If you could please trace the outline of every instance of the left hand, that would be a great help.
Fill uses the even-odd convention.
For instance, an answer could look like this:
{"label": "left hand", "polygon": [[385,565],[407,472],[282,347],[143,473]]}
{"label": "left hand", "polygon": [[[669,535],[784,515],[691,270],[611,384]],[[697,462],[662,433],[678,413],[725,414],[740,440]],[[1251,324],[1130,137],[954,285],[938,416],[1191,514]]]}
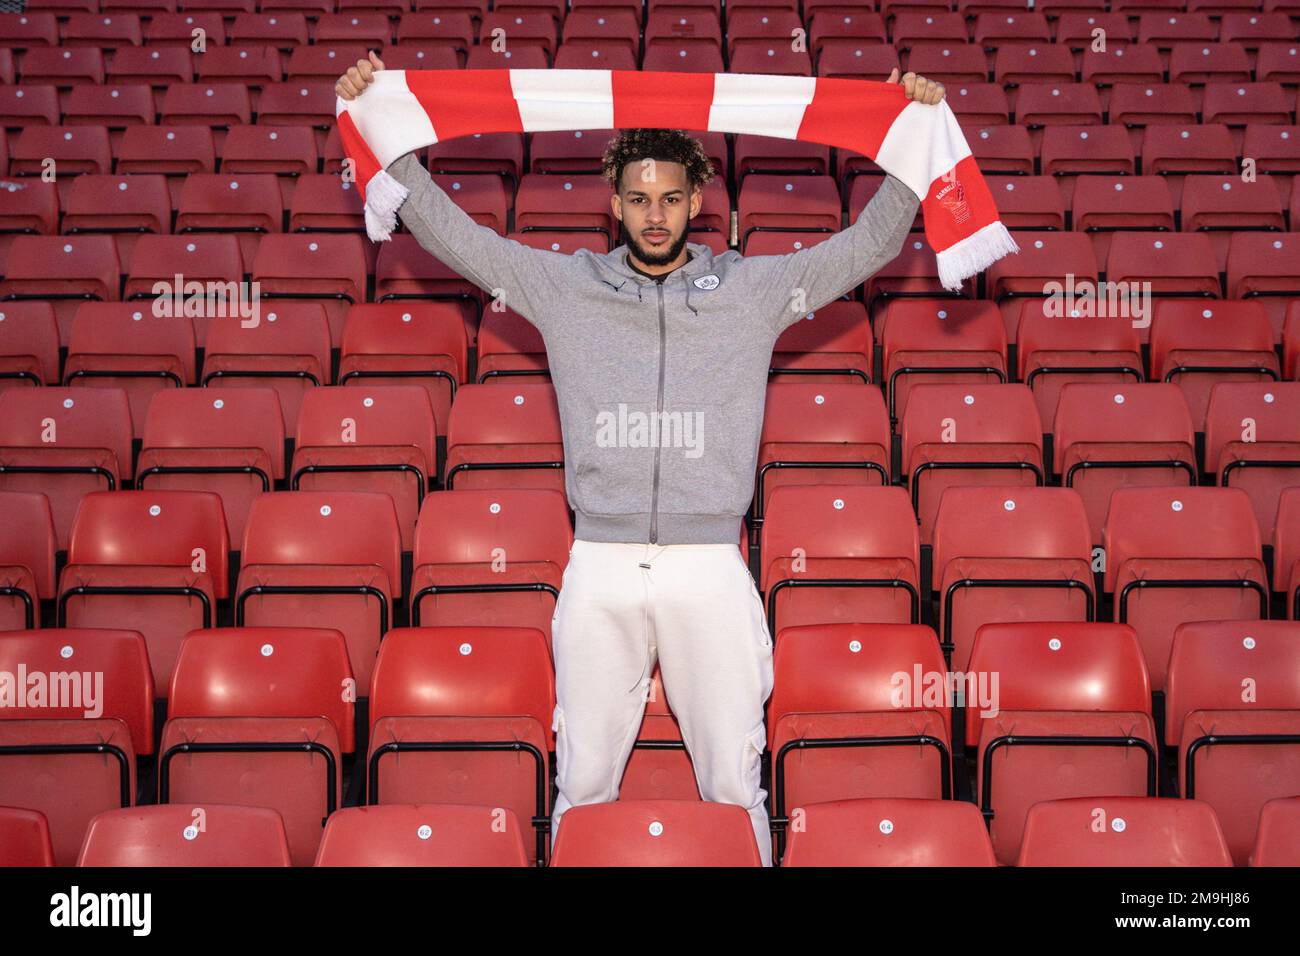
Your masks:
{"label": "left hand", "polygon": [[928,105],[933,105],[942,101],[945,96],[945,90],[942,84],[917,75],[909,71],[900,78],[898,68],[894,68],[887,82],[893,84],[901,82],[904,88],[907,98]]}

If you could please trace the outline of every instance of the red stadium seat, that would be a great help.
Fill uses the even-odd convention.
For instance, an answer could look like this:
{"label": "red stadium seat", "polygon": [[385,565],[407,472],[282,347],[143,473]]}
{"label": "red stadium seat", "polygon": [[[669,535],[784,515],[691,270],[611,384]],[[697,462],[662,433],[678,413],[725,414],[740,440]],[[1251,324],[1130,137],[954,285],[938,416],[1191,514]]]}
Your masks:
{"label": "red stadium seat", "polygon": [[851,866],[992,867],[998,865],[979,809],[967,802],[927,799],[881,798],[814,803],[796,809],[802,824],[790,834],[781,866]]}
{"label": "red stadium seat", "polygon": [[977,629],[983,624],[1007,620],[1094,621],[1096,602],[1092,584],[1090,540],[1082,501],[1068,488],[988,487],[954,487],[946,490],[939,504],[934,533],[932,589],[941,595],[939,622],[943,652],[957,670],[966,670]]}
{"label": "red stadium seat", "polygon": [[341,758],[355,748],[353,679],[342,634],[336,630],[293,626],[268,628],[242,627],[194,631],[186,636],[177,659],[159,753],[158,802],[190,808],[213,804],[271,808],[281,814],[293,865],[309,865],[316,855],[324,820],[341,803]]}
{"label": "red stadium seat", "polygon": [[465,327],[460,310],[456,305],[444,302],[407,303],[357,304],[349,309],[343,332],[338,384],[352,386],[387,385],[420,385],[429,393],[439,436],[445,437],[452,401],[458,386],[465,382],[467,371],[467,344]]}
{"label": "red stadium seat", "polygon": [[1144,128],[1141,153],[1144,171],[1150,175],[1160,175],[1190,173],[1207,174],[1232,174],[1236,169],[1236,148],[1225,124],[1209,124],[1197,125],[1193,124],[1150,124]]}
{"label": "red stadium seat", "polygon": [[248,319],[231,313],[213,319],[209,328],[201,382],[206,387],[273,387],[279,396],[286,434],[295,432],[302,395],[308,388],[330,384],[330,332],[323,308],[317,303],[278,302],[272,307],[262,307]]}
{"label": "red stadium seat", "polygon": [[1300,233],[1294,232],[1281,235],[1258,232],[1236,232],[1230,239],[1226,263],[1227,283],[1226,290],[1229,298],[1254,300],[1265,307],[1272,325],[1275,343],[1280,340],[1288,309],[1300,296]]}
{"label": "red stadium seat", "polygon": [[505,490],[436,491],[426,497],[416,529],[411,589],[411,623],[416,626],[459,626],[480,625],[534,627],[548,635],[574,534],[562,495],[550,490]]}
{"label": "red stadium seat", "polygon": [[1066,207],[1058,182],[1049,176],[1015,176],[988,176],[988,184],[999,207],[999,212],[1007,226],[1012,229],[1063,230],[1066,225]]}
{"label": "red stadium seat", "polygon": [[512,383],[507,387],[492,385],[466,385],[459,390],[449,418],[445,475],[446,488],[540,488],[565,490],[562,437],[554,385]]}
{"label": "red stadium seat", "polygon": [[285,437],[278,397],[269,387],[216,392],[197,389],[170,390],[156,394],[150,405],[144,427],[142,447],[137,468],[136,487],[145,490],[178,490],[214,492],[221,498],[231,545],[241,546],[251,500],[285,478]]}
{"label": "red stadium seat", "polygon": [[369,746],[367,804],[446,803],[508,808],[520,822],[527,821],[536,829],[529,851],[530,862],[540,858],[546,848],[549,754],[554,748],[554,729],[562,717],[555,707],[554,676],[544,635],[534,628],[475,626],[394,629],[383,642],[370,691],[372,730]]}
{"label": "red stadium seat", "polygon": [[392,624],[394,603],[403,596],[400,557],[401,538],[392,497],[382,493],[296,491],[257,496],[249,509],[235,600],[235,617],[237,625],[331,627],[344,633],[359,695],[367,689],[380,640]]}
{"label": "red stadium seat", "polygon": [[831,801],[871,797],[951,799],[952,699],[925,691],[948,672],[933,631],[924,625],[843,623],[785,628],[779,636],[774,656],[775,690],[768,704],[768,748],[771,753],[778,849],[789,835],[785,821],[797,822],[796,809]]}
{"label": "red stadium seat", "polygon": [[742,248],[755,230],[818,231],[837,232],[841,222],[841,200],[834,181],[830,176],[785,176],[761,173],[753,173],[743,179],[738,198],[739,234]]}
{"label": "red stadium seat", "polygon": [[1276,82],[1237,83],[1231,82],[1210,82],[1206,84],[1202,112],[1203,120],[1208,123],[1223,123],[1231,127],[1255,123],[1289,124],[1293,118],[1293,103],[1281,84]]}
{"label": "red stadium seat", "polygon": [[984,680],[989,690],[988,700],[966,705],[965,745],[977,749],[978,792],[999,860],[1007,864],[1016,860],[1027,812],[1037,801],[1096,793],[1157,794],[1157,740],[1151,714],[1149,680],[1136,635],[1129,626],[1101,623],[1055,623],[1030,621],[986,624],[977,630],[967,673],[967,697]]}
{"label": "red stadium seat", "polygon": [[545,344],[542,335],[526,318],[510,309],[497,310],[487,309],[484,313],[479,329],[477,344],[477,382],[509,385],[522,381],[550,381]]}
{"label": "red stadium seat", "polygon": [[0,390],[0,489],[44,493],[49,497],[59,549],[66,550],[77,507],[85,494],[104,489],[115,490],[132,477],[131,418],[126,394],[119,389],[40,388]]}
{"label": "red stadium seat", "polygon": [[918,42],[911,46],[907,62],[909,70],[929,77],[948,85],[955,85],[986,82],[989,78],[989,62],[984,50],[980,46],[957,40]]}
{"label": "red stadium seat", "polygon": [[1180,124],[1195,125],[1198,121],[1199,101],[1188,86],[1157,83],[1126,82],[1118,84],[1111,90],[1108,105],[1110,123],[1135,128],[1165,124]]}
{"label": "red stadium seat", "polygon": [[11,867],[53,867],[55,863],[48,822],[44,814],[39,811],[8,807],[0,807],[0,868]]}
{"label": "red stadium seat", "polygon": [[1214,385],[1209,402],[1205,431],[1205,470],[1216,476],[1217,484],[1242,488],[1250,495],[1263,539],[1272,540],[1280,495],[1287,487],[1300,484],[1300,383],[1270,382],[1266,383],[1222,383]]}
{"label": "red stadium seat", "polygon": [[63,90],[69,90],[79,83],[103,84],[105,77],[104,67],[105,61],[104,51],[96,47],[79,47],[67,48],[62,44],[57,47],[36,46],[27,50],[22,59],[21,72],[23,83],[52,84]]}
{"label": "red stadium seat", "polygon": [[289,867],[290,854],[282,818],[275,809],[247,806],[208,805],[195,807],[173,804],[137,807],[103,812],[91,820],[76,864],[80,867]]}
{"label": "red stadium seat", "polygon": [[890,430],[886,408],[878,390],[845,383],[790,382],[769,382],[763,424],[759,440],[758,467],[753,514],[755,525],[761,527],[772,493],[779,487],[825,484],[857,484],[876,486],[889,484]]}
{"label": "red stadium seat", "polygon": [[[106,66],[106,79],[109,83],[124,84],[142,84],[152,86],[151,97],[156,112],[165,98],[166,88],[173,84],[191,84],[195,75],[194,56],[190,49],[193,39],[192,31],[200,26],[209,30],[208,41],[213,44],[224,44],[224,32],[221,28],[222,20],[217,16],[215,29],[210,19],[211,14],[196,14],[194,23],[184,26],[182,42],[169,43],[165,46],[155,45],[151,40],[148,46],[119,48]],[[151,19],[150,33],[158,18]]]}
{"label": "red stadium seat", "polygon": [[6,183],[6,206],[0,213],[0,225],[5,231],[0,234],[0,251],[6,250],[21,233],[29,233],[51,235],[57,233],[60,208],[60,200],[57,182],[45,182],[35,178],[28,178],[21,182]]}
{"label": "red stadium seat", "polygon": [[70,387],[120,388],[127,393],[136,437],[142,435],[150,399],[161,390],[182,388],[195,384],[195,345],[193,329],[186,317],[159,313],[155,303],[109,303],[87,302],[78,309],[74,319],[64,371],[64,383]]}
{"label": "red stadium seat", "polygon": [[1061,303],[1046,299],[1027,299],[1022,301],[1017,332],[1017,378],[1029,385],[1034,394],[1042,423],[1047,426],[1055,421],[1062,387],[1070,383],[1122,383],[1141,382],[1144,376],[1139,334],[1130,317],[1084,315],[1084,309],[1062,307]]}
{"label": "red stadium seat", "polygon": [[343,325],[348,309],[352,304],[365,301],[367,281],[365,240],[360,235],[315,233],[309,234],[284,234],[272,233],[261,239],[252,268],[253,281],[260,284],[262,298],[274,309],[277,299],[291,299],[301,302],[317,302],[325,309],[330,326],[331,340],[336,347],[341,341]]}
{"label": "red stadium seat", "polygon": [[1084,82],[1113,87],[1126,85],[1147,84],[1158,84],[1163,82],[1164,67],[1159,53],[1154,46],[1123,40],[1108,44],[1102,50],[1094,49],[1091,45],[1082,51],[1080,75]]}
{"label": "red stadium seat", "polygon": [[921,543],[929,545],[942,492],[947,488],[964,485],[1043,484],[1042,428],[1032,394],[1027,387],[1019,383],[986,385],[921,384],[913,387],[902,423],[902,470],[910,489],[913,509],[919,518]]}
{"label": "red stadium seat", "polygon": [[866,310],[861,303],[841,299],[829,303],[805,315],[803,320],[791,323],[780,333],[774,346],[769,380],[776,382],[854,382],[869,383],[871,377],[872,331]]}
{"label": "red stadium seat", "polygon": [[229,598],[228,538],[219,496],[207,492],[147,490],[91,493],[82,500],[71,534],[67,562],[59,578],[59,623],[61,627],[126,627],[144,634],[158,694],[165,698],[180,641],[189,630],[215,626],[217,601]]}
{"label": "red stadium seat", "polygon": [[433,415],[426,391],[418,386],[329,387],[310,389],[305,393],[298,421],[289,488],[313,491],[370,491],[388,494],[395,505],[404,552],[412,549],[416,519],[425,496],[436,480],[436,440]]}
{"label": "red stadium seat", "polygon": [[1007,338],[1005,326],[997,306],[989,301],[956,301],[909,299],[892,302],[885,310],[882,338],[882,373],[885,377],[891,422],[904,418],[909,388],[922,383],[964,383],[993,384],[1007,381]]}
{"label": "red stadium seat", "polygon": [[1088,237],[1080,233],[1033,233],[1020,231],[1012,234],[1021,251],[1018,255],[1006,257],[992,264],[986,272],[985,280],[988,296],[999,303],[1007,326],[1009,342],[1014,342],[1023,299],[1041,299],[1051,290],[1049,283],[1057,283],[1062,291],[1071,274],[1077,284],[1098,282],[1098,271],[1094,249]]}
{"label": "red stadium seat", "polygon": [[60,112],[57,88],[52,84],[29,83],[0,86],[0,123],[11,130],[24,128],[29,125],[56,125],[59,121]]}
{"label": "red stadium seat", "polygon": [[[320,231],[327,232],[348,230],[359,231],[364,230],[364,209],[360,195],[352,182],[341,181],[333,174],[318,175],[314,173],[298,176],[289,208],[289,231],[294,232]],[[297,131],[310,136],[312,132],[302,127],[278,127],[286,131]],[[315,169],[315,146],[308,155],[311,168]],[[374,259],[372,254],[366,257],[367,266]],[[364,298],[364,286],[359,290]]]}
{"label": "red stadium seat", "polygon": [[1027,83],[1021,85],[1015,108],[1018,122],[1031,128],[1052,125],[1102,125],[1102,107],[1095,88],[1091,83]]}
{"label": "red stadium seat", "polygon": [[233,44],[241,41],[265,43],[288,49],[307,44],[309,35],[305,14],[282,9],[273,13],[238,13],[228,31],[228,41]]}
{"label": "red stadium seat", "polygon": [[163,124],[208,126],[219,129],[252,122],[252,108],[249,88],[243,83],[170,83],[161,105],[159,122]]}
{"label": "red stadium seat", "polygon": [[1163,798],[1100,796],[1042,802],[1029,809],[1018,866],[1087,867],[1227,867],[1233,864],[1213,809],[1207,803]]}
{"label": "red stadium seat", "polygon": [[1268,587],[1261,555],[1261,539],[1249,496],[1239,488],[1120,488],[1113,492],[1103,534],[1105,557],[1105,591],[1113,595],[1115,620],[1132,625],[1139,635],[1155,691],[1164,691],[1169,652],[1176,627],[1187,620],[1253,620],[1267,617]]}
{"label": "red stadium seat", "polygon": [[759,588],[765,598],[770,633],[779,639],[780,631],[789,626],[845,622],[920,623],[919,547],[915,517],[902,488],[855,485],[809,485],[778,487],[770,497],[761,532],[761,568]]}
{"label": "red stadium seat", "polygon": [[1094,383],[1072,383],[1061,389],[1054,427],[1054,472],[1063,485],[1078,492],[1087,512],[1091,543],[1099,544],[1112,492],[1119,487],[1195,485],[1198,480],[1193,424],[1182,393],[1173,384],[1156,382],[1121,385]]}
{"label": "red stadium seat", "polygon": [[3,387],[54,385],[59,384],[59,332],[53,307],[47,301],[29,300],[0,303],[0,382]]}
{"label": "red stadium seat", "polygon": [[451,866],[523,867],[529,865],[518,817],[509,807],[473,806],[428,803],[419,805],[393,805],[354,807],[338,810],[328,819],[315,863],[316,867]]}
{"label": "red stadium seat", "polygon": [[[1023,126],[999,125],[989,125],[966,129],[968,143],[981,170],[985,175],[1032,176],[1035,171],[1035,151],[1027,130]],[[981,123],[987,121],[981,117]]]}
{"label": "red stadium seat", "polygon": [[1111,240],[1104,269],[1109,283],[1151,283],[1150,291],[1153,296],[1197,296],[1220,297],[1220,287],[1216,259],[1212,245],[1205,235],[1193,233],[1119,232]]}
{"label": "red stadium seat", "polygon": [[749,814],[740,805],[686,800],[624,801],[576,806],[565,812],[557,834],[551,866],[566,867],[618,866],[717,867],[761,866],[761,861]]}
{"label": "red stadium seat", "polygon": [[[214,173],[216,157],[215,144],[212,130],[205,126],[189,125],[159,125],[155,126],[130,126],[124,131],[119,148],[117,173],[160,173],[173,177],[182,177],[190,173]],[[172,179],[169,184],[174,204],[183,188],[183,180]]]}
{"label": "red stadium seat", "polygon": [[[1006,94],[999,84],[985,83],[971,83],[958,86],[948,91],[947,96],[951,107],[961,123],[969,128],[978,125],[987,127],[990,134],[997,132],[1008,132],[1012,129],[1020,130],[1023,135],[1023,142],[1029,144],[1029,137],[1023,126],[1010,127],[1006,130],[1010,108]],[[978,146],[972,141],[972,150]],[[983,138],[981,129],[979,138]],[[1032,167],[1025,172],[1032,172]],[[967,137],[972,140],[977,137]]]}
{"label": "red stadium seat", "polygon": [[[317,167],[317,152],[314,138],[310,129],[296,126],[259,126],[240,125],[232,128],[226,137],[223,146],[222,169],[225,174],[237,175],[269,173],[286,176],[306,177],[315,174]],[[340,185],[351,188],[352,184],[339,182],[336,178],[332,180],[337,192]],[[304,179],[299,178],[296,185],[301,186]]]}
{"label": "red stadium seat", "polygon": [[0,492],[0,513],[5,517],[0,529],[0,606],[0,630],[30,630],[40,626],[42,602],[55,596],[55,574],[56,542],[53,518],[47,497],[39,492],[5,492]]}
{"label": "red stadium seat", "polygon": [[614,219],[609,200],[609,185],[601,178],[588,175],[558,175],[527,173],[522,178],[515,199],[515,229],[522,232],[531,229],[599,231],[612,238],[618,236],[618,222]]}
{"label": "red stadium seat", "polygon": [[0,299],[48,300],[54,307],[59,325],[61,342],[66,344],[70,337],[72,320],[78,305],[85,300],[118,301],[121,268],[113,237],[104,235],[63,236],[47,235],[20,235],[12,243],[4,266],[5,276],[0,282]]}
{"label": "red stadium seat", "polygon": [[[1132,142],[1126,131],[1119,127],[1082,127],[1055,126],[1044,129],[1041,147],[1041,166],[1044,175],[1055,176],[1071,174],[1109,174],[1130,177],[1136,172],[1135,156]],[[1120,185],[1127,180],[1106,180]]]}
{"label": "red stadium seat", "polygon": [[[180,236],[144,235],[135,243],[123,295],[124,300],[153,300],[163,307],[172,322],[188,317],[193,327],[195,344],[202,349],[207,343],[207,329],[214,315],[238,313],[241,303],[248,305],[252,295],[243,284],[244,267],[238,239],[232,234],[195,234]],[[183,285],[177,288],[176,275],[183,276]]]}
{"label": "red stadium seat", "polygon": [[1300,866],[1300,797],[1277,798],[1268,801],[1261,810],[1255,846],[1249,858],[1249,866]]}
{"label": "red stadium seat", "polygon": [[40,811],[47,817],[56,866],[70,866],[75,861],[88,821],[103,810],[132,806],[136,800],[136,756],[154,753],[153,686],[144,638],[134,631],[67,629],[0,633],[0,670],[15,675],[21,666],[30,674],[68,675],[59,681],[59,700],[19,701],[19,706],[0,708],[0,805]]}
{"label": "red stadium seat", "polygon": [[1227,301],[1207,303],[1184,300],[1162,300],[1155,303],[1155,315],[1151,328],[1151,348],[1150,369],[1154,380],[1174,383],[1183,391],[1197,431],[1204,431],[1210,391],[1219,382],[1276,382],[1280,377],[1280,365],[1273,349],[1273,332],[1263,306],[1254,302]]}
{"label": "red stadium seat", "polygon": [[1244,866],[1255,843],[1261,808],[1267,801],[1300,793],[1300,625],[1295,622],[1203,620],[1181,624],[1175,632],[1170,659],[1166,705],[1165,743],[1178,749],[1180,796],[1208,803],[1216,811],[1234,861]]}
{"label": "red stadium seat", "polygon": [[1252,62],[1244,46],[1233,42],[1194,42],[1174,42],[1170,53],[1169,74],[1171,82],[1198,85],[1210,82],[1248,82],[1252,77]]}

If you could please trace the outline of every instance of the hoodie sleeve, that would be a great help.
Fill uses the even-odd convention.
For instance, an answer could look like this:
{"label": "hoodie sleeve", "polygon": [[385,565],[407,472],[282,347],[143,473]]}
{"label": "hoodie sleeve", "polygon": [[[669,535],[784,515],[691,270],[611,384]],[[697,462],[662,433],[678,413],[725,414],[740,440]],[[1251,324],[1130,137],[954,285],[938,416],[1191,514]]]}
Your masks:
{"label": "hoodie sleeve", "polygon": [[422,247],[436,258],[543,330],[549,316],[545,303],[563,300],[573,257],[528,246],[476,222],[451,199],[411,151],[392,163],[387,171],[410,191],[397,214]]}
{"label": "hoodie sleeve", "polygon": [[860,285],[900,253],[919,205],[919,198],[900,180],[888,174],[879,189],[851,226],[814,245],[791,254],[745,257],[746,269],[755,284],[756,302],[771,303],[775,310],[771,317],[778,334],[803,316],[835,300]]}

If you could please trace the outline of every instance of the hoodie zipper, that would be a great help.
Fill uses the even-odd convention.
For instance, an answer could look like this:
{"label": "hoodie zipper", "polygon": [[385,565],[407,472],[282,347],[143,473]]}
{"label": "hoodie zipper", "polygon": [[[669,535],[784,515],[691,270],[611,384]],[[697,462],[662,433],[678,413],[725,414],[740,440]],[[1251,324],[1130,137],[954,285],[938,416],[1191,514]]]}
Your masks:
{"label": "hoodie zipper", "polygon": [[[666,336],[664,306],[664,282],[658,282],[659,357],[658,384],[655,423],[656,428],[662,427],[662,409],[664,393],[665,371],[665,340]],[[649,537],[650,543],[657,543],[658,494],[659,490],[661,437],[657,434],[655,444],[651,520]]]}

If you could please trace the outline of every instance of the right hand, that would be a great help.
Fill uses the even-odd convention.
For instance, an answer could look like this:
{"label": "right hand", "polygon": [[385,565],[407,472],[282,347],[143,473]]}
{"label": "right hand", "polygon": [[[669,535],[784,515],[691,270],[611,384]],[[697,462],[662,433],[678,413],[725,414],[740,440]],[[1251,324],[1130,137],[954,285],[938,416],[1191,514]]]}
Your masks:
{"label": "right hand", "polygon": [[372,82],[374,72],[385,69],[383,63],[374,51],[368,51],[368,59],[363,59],[358,61],[356,66],[349,69],[337,81],[335,89],[337,95],[346,100],[354,99]]}

